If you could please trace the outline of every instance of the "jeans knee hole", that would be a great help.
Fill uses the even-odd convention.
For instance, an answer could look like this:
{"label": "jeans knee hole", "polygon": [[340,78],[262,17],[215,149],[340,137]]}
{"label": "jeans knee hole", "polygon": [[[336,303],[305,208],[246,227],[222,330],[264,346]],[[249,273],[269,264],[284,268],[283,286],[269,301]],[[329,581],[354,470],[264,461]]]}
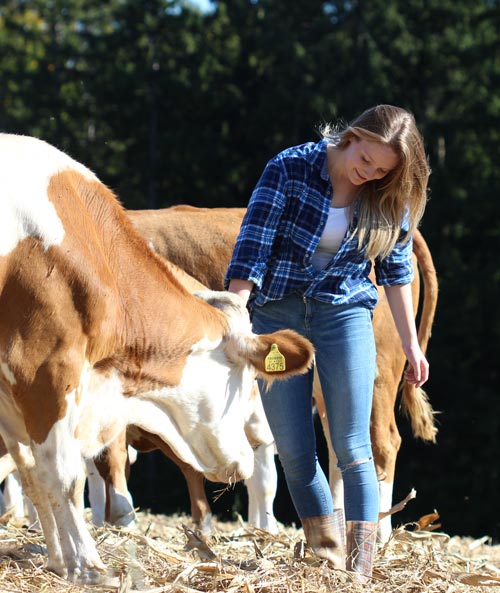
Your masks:
{"label": "jeans knee hole", "polygon": [[342,473],[348,470],[363,464],[368,463],[372,461],[372,457],[371,457],[360,460],[357,460],[347,464],[343,465],[338,465],[339,468]]}

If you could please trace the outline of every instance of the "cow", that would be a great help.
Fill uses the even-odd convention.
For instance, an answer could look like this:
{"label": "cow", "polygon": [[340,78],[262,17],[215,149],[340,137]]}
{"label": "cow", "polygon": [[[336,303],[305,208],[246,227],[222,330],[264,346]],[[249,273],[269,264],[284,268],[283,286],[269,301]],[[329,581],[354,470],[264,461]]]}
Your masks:
{"label": "cow", "polygon": [[[167,441],[178,456],[211,480],[228,482],[247,478],[253,472],[254,454],[243,429],[243,411],[257,374],[267,381],[280,380],[311,368],[314,351],[309,341],[289,330],[261,336],[253,335],[247,312],[241,300],[228,293],[211,292],[198,299],[186,290],[134,229],[116,196],[86,167],[41,139],[0,133],[0,434],[21,476],[22,486],[37,510],[48,551],[47,568],[69,580],[85,584],[102,582],[105,568],[83,518],[84,459],[95,457],[131,424]],[[288,361],[284,373],[270,373],[265,370],[265,357],[275,343]]]}
{"label": "cow", "polygon": [[[395,405],[400,387],[402,409],[411,420],[414,436],[426,442],[435,443],[437,432],[434,412],[424,391],[401,380],[406,359],[383,290],[379,290],[379,302],[374,311],[373,320],[377,351],[377,376],[375,381],[371,419],[371,432],[373,453],[379,479],[380,511],[383,516],[391,507],[397,454],[401,445],[401,438],[396,424]],[[216,290],[223,290],[225,274],[246,208],[200,208],[187,205],[178,205],[155,210],[129,210],[128,215],[134,226],[155,251],[205,285]],[[430,251],[421,233],[416,231],[413,242],[415,278],[412,285],[413,300],[416,314],[421,291],[423,294],[418,337],[424,353],[427,347],[436,310],[438,290],[437,276]],[[319,379],[315,375],[314,398],[319,412],[329,449],[329,479],[336,508],[343,508],[343,485],[335,454],[331,446]],[[391,533],[391,516],[387,515],[379,521],[378,535],[381,541],[387,541]],[[422,277],[424,291],[420,290],[419,267]]]}
{"label": "cow", "polygon": [[[187,483],[190,501],[192,522],[205,534],[210,534],[212,530],[212,514],[205,492],[203,475],[177,456],[167,442],[148,434],[137,426],[128,426],[126,434],[118,438],[95,459],[86,460],[89,493],[93,522],[97,527],[106,522],[118,526],[134,527],[135,515],[132,497],[127,485],[130,469],[130,454],[137,458],[137,451],[148,452],[159,449],[179,467]],[[248,521],[253,526],[274,534],[278,533],[278,527],[273,511],[273,504],[277,486],[277,475],[274,457],[274,441],[266,418],[258,391],[257,383],[254,383],[254,396],[248,400],[245,412],[245,433],[254,451],[255,460],[253,474],[245,480],[249,498]],[[193,293],[208,290],[205,286],[166,259],[165,264],[186,289]]]}
{"label": "cow", "polygon": [[[127,484],[130,473],[130,464],[137,459],[137,451],[148,452],[159,449],[179,467],[187,483],[191,509],[191,518],[196,527],[208,536],[212,531],[212,515],[205,491],[203,474],[177,456],[168,443],[154,435],[149,435],[137,426],[130,426],[94,459],[85,459],[89,498],[94,526],[102,526],[105,522],[118,526],[135,527],[135,512],[132,497]],[[248,400],[245,415],[245,433],[254,451],[254,467],[252,475],[245,480],[249,498],[248,520],[251,525],[273,534],[278,533],[278,525],[272,509],[277,487],[277,475],[274,457],[274,442],[255,383],[253,396]],[[0,498],[0,508],[2,512],[9,511],[19,518],[27,515],[32,529],[38,526],[37,516],[29,499],[24,496],[12,457],[7,453],[0,437],[0,483],[4,482],[4,499]],[[205,286],[166,259],[165,265],[189,292],[193,293],[208,290]]]}

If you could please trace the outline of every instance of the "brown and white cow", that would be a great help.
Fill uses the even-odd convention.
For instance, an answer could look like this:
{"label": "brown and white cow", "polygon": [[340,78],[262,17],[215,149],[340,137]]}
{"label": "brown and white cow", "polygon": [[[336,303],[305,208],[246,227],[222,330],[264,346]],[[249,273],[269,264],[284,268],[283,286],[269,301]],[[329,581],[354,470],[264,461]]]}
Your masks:
{"label": "brown and white cow", "polygon": [[[186,481],[190,499],[192,521],[205,534],[211,533],[212,513],[205,491],[203,475],[177,456],[168,443],[149,434],[136,426],[128,426],[126,435],[121,435],[95,459],[87,459],[87,474],[93,522],[99,526],[106,522],[120,526],[133,526],[135,518],[133,501],[127,485],[130,468],[130,452],[136,457],[137,451],[146,452],[159,449],[179,467]],[[278,533],[278,527],[273,510],[273,505],[277,487],[277,474],[274,456],[274,440],[266,418],[256,383],[254,383],[254,397],[250,398],[244,411],[245,423],[244,427],[245,433],[254,451],[254,471],[244,482],[248,491],[248,522],[253,526],[271,533]],[[205,286],[166,259],[165,264],[174,275],[189,292],[197,293],[208,290]]]}
{"label": "brown and white cow", "polygon": [[[84,478],[83,458],[94,457],[131,423],[169,442],[178,457],[217,482],[243,479],[253,472],[253,452],[244,433],[242,408],[251,391],[256,372],[269,381],[305,371],[313,360],[312,344],[290,331],[255,337],[241,301],[226,293],[212,293],[209,297],[226,303],[225,313],[186,291],[133,228],[112,192],[88,169],[42,140],[0,133],[0,434],[20,473],[23,488],[36,507],[48,548],[48,568],[67,578],[84,582],[98,582],[105,568],[85,524],[81,507]],[[265,374],[264,359],[274,342],[287,358],[287,371],[279,375]]]}
{"label": "brown and white cow", "polygon": [[[127,484],[130,472],[130,465],[137,457],[137,451],[146,452],[159,449],[179,467],[186,481],[190,500],[192,522],[204,533],[209,534],[212,530],[212,514],[205,490],[204,475],[178,457],[167,442],[137,427],[131,425],[122,433],[94,459],[86,459],[86,470],[93,523],[99,527],[106,522],[118,526],[134,527],[135,523],[135,512],[133,500]],[[247,477],[244,482],[248,491],[248,521],[250,525],[274,534],[279,531],[273,508],[277,485],[277,474],[274,457],[275,449],[273,437],[266,419],[256,382],[254,386],[255,394],[246,402],[244,430],[254,452],[254,468],[251,476]],[[23,493],[14,461],[4,448],[3,442],[0,437],[0,483],[4,483],[4,497],[0,497],[0,512],[8,511],[18,517],[28,516],[31,529],[38,525],[36,513],[29,499]],[[166,259],[164,264],[190,293],[207,291],[206,287]]]}
{"label": "brown and white cow", "polygon": [[[186,205],[154,210],[128,211],[128,215],[137,230],[157,252],[212,289],[221,290],[226,270],[246,208],[198,208]],[[374,388],[371,428],[373,452],[380,481],[380,510],[383,514],[391,508],[396,459],[401,443],[395,416],[395,405],[406,359],[383,290],[379,290],[379,303],[375,309],[373,319],[377,350],[377,362],[378,372]],[[431,254],[421,233],[417,231],[414,238],[414,257],[415,279],[412,286],[414,305],[416,314],[421,292],[423,297],[419,326],[419,341],[425,353],[429,339],[436,309],[438,288],[436,272]],[[411,420],[414,435],[424,441],[435,442],[437,431],[432,408],[423,390],[404,382],[401,386],[401,406]],[[330,468],[330,480],[335,508],[343,508],[343,485],[335,454],[329,444]],[[324,412],[323,397],[317,376],[314,385],[314,394],[328,442],[330,443]],[[387,516],[379,522],[379,538],[385,542],[391,534],[391,517]],[[423,282],[423,291],[420,290],[419,268]]]}

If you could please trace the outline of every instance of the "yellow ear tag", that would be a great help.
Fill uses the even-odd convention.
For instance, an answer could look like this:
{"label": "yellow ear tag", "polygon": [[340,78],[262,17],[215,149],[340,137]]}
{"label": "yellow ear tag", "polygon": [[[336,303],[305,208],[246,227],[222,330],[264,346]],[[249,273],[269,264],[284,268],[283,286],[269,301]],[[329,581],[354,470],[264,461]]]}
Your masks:
{"label": "yellow ear tag", "polygon": [[286,370],[285,357],[281,353],[278,348],[277,344],[272,344],[269,352],[265,359],[265,372],[281,372]]}

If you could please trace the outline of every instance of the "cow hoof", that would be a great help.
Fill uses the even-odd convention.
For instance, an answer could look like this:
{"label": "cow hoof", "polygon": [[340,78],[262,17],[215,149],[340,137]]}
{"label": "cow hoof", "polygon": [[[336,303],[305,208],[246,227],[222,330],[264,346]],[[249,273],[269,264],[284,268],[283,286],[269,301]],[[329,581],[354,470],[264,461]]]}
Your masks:
{"label": "cow hoof", "polygon": [[135,513],[131,512],[119,517],[115,517],[110,523],[116,527],[126,527],[133,530],[136,526],[135,517]]}
{"label": "cow hoof", "polygon": [[116,571],[110,570],[101,571],[101,570],[93,568],[87,569],[75,569],[74,571],[68,572],[67,580],[71,581],[72,583],[85,586],[89,585],[113,588],[118,588],[120,585],[120,579],[117,575]]}
{"label": "cow hoof", "polygon": [[268,522],[264,525],[260,526],[260,529],[266,531],[271,534],[276,536],[279,532],[279,530],[278,523],[274,521],[269,521],[271,522]]}
{"label": "cow hoof", "polygon": [[195,524],[196,528],[200,530],[202,534],[208,536],[212,535],[213,531],[212,524],[212,514],[210,513],[205,516],[200,522],[195,522]]}

